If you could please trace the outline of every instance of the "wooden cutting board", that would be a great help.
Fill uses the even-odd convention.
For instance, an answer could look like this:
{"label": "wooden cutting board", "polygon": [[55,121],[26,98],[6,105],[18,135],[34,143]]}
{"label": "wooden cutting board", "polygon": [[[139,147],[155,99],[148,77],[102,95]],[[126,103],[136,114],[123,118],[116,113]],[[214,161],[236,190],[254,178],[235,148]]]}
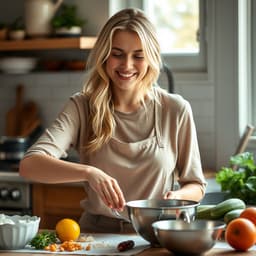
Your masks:
{"label": "wooden cutting board", "polygon": [[30,135],[41,123],[41,121],[39,117],[39,113],[37,104],[33,101],[24,102],[24,86],[19,84],[16,88],[16,98],[15,105],[7,112],[6,117],[6,126],[5,135],[8,136],[19,136],[26,137]]}
{"label": "wooden cutting board", "polygon": [[25,137],[30,135],[41,123],[41,121],[39,117],[39,113],[37,105],[34,101],[29,101],[25,103],[21,114],[22,118],[22,120],[20,126],[20,136],[21,136]]}
{"label": "wooden cutting board", "polygon": [[16,88],[16,96],[15,105],[7,112],[6,117],[6,122],[5,135],[8,136],[17,136],[18,132],[19,133],[21,118],[21,114],[23,106],[24,88],[24,86],[22,85],[18,85]]}

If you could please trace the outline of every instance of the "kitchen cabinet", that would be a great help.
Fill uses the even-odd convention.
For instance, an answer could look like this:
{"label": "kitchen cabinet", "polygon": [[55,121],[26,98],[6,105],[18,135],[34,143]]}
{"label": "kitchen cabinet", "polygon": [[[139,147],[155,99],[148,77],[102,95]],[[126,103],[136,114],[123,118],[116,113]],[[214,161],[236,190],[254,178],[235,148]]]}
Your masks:
{"label": "kitchen cabinet", "polygon": [[40,228],[47,229],[54,229],[57,221],[63,218],[71,218],[78,221],[81,215],[83,210],[80,206],[80,201],[86,198],[86,194],[82,185],[83,184],[63,184],[59,185],[47,184],[36,184],[38,183],[32,185],[32,211],[34,215],[41,217]]}

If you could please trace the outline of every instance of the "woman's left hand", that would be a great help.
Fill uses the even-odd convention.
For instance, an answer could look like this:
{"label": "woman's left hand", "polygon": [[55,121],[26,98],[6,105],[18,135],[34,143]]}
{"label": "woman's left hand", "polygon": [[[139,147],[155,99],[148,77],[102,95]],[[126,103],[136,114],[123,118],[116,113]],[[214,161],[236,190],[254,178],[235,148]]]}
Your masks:
{"label": "woman's left hand", "polygon": [[181,198],[178,192],[176,191],[167,191],[164,195],[164,197],[162,198],[167,199],[181,199]]}

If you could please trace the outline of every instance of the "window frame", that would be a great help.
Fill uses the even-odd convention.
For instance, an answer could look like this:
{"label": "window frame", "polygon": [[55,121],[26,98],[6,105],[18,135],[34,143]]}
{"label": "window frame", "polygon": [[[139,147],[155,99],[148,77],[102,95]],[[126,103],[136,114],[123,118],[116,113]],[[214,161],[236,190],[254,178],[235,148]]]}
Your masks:
{"label": "window frame", "polygon": [[[251,1],[251,45],[252,46],[251,51],[252,60],[251,61],[251,73],[252,81],[251,86],[252,84],[251,90],[252,99],[251,97],[252,102],[252,106],[251,110],[252,120],[253,123],[256,127],[256,47],[252,47],[256,45],[256,1]],[[255,139],[256,141],[256,137],[255,135]]]}
{"label": "window frame", "polygon": [[[195,72],[205,73],[208,72],[207,49],[208,42],[207,41],[207,1],[203,0],[199,0],[199,21],[200,27],[199,25],[200,31],[199,30],[200,38],[200,42],[199,44],[200,50],[198,54],[162,54],[163,60],[171,66],[172,70],[179,73],[184,72],[188,73]],[[123,8],[127,8],[132,7],[139,8],[144,10],[145,5],[145,1],[148,1],[150,4],[150,0],[122,0],[124,1],[110,0],[110,14],[112,15],[117,11]]]}

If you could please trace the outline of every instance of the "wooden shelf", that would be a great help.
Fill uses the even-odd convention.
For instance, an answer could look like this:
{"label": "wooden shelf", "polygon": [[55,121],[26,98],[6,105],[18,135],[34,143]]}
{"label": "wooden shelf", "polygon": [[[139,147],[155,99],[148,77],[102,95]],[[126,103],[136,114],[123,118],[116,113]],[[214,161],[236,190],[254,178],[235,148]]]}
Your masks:
{"label": "wooden shelf", "polygon": [[91,49],[94,45],[96,41],[96,37],[74,37],[72,38],[45,38],[27,39],[18,41],[12,40],[6,40],[0,41],[0,51],[17,51],[32,50],[63,49]]}

